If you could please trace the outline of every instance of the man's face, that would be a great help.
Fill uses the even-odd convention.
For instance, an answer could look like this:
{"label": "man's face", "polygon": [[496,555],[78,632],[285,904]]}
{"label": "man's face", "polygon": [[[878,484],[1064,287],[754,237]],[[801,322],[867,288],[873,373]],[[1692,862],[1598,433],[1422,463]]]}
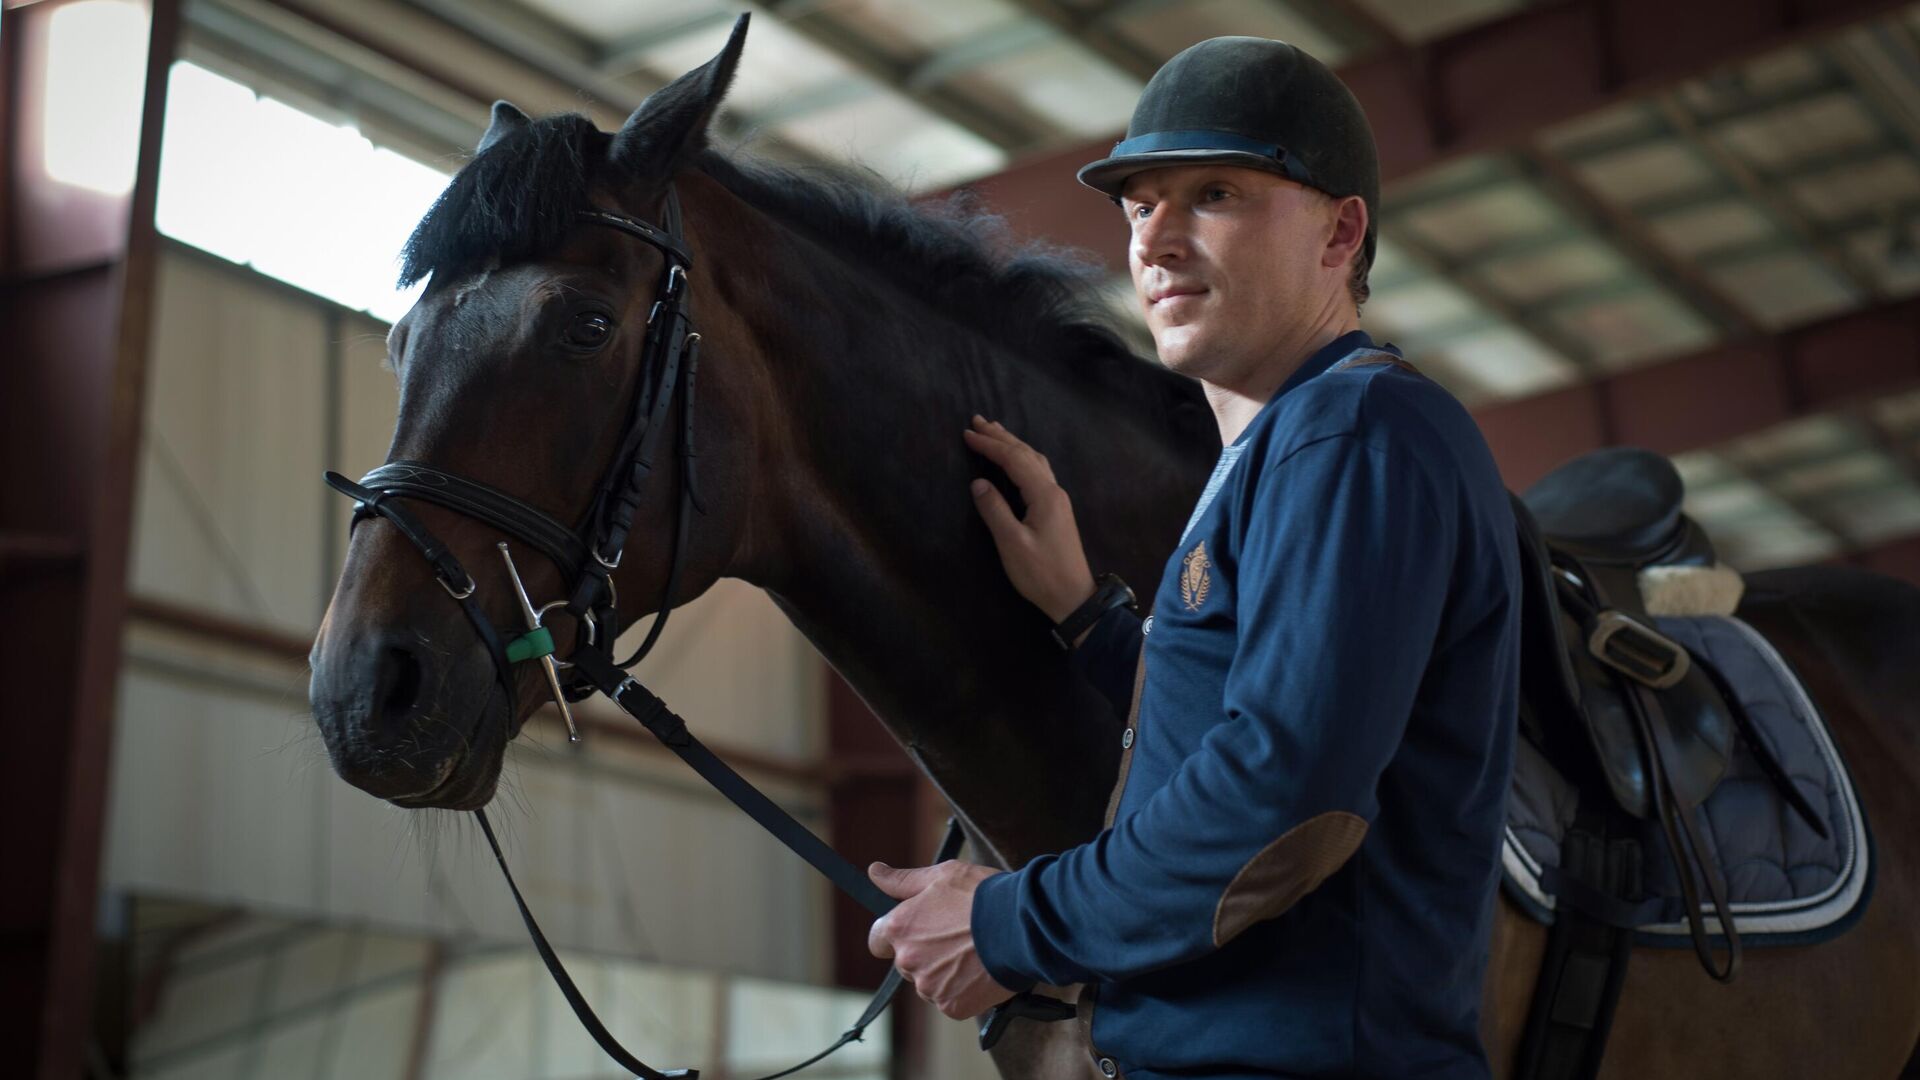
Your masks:
{"label": "man's face", "polygon": [[1339,219],[1337,200],[1272,173],[1229,165],[1194,165],[1149,169],[1127,179],[1121,201],[1130,224],[1129,267],[1162,363],[1184,374],[1226,386],[1292,345],[1334,301],[1345,302],[1344,268],[1323,265]]}

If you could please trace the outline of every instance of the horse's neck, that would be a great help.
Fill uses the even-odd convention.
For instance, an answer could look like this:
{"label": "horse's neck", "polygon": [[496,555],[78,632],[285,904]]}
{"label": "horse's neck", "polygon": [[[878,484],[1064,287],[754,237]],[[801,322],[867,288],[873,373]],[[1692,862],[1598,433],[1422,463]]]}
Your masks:
{"label": "horse's neck", "polygon": [[[1057,471],[1082,481],[1070,489],[1096,565],[1149,588],[1206,471],[1206,450],[1169,450],[1164,418],[1118,415],[1032,367],[1058,358],[1011,358],[879,288],[812,306],[808,332],[784,343],[778,361],[776,416],[805,427],[791,442],[798,450],[756,496],[754,534],[779,538],[777,554],[760,561],[757,580],[867,702],[962,814],[1009,863],[1075,843],[1097,831],[1117,765],[1121,720],[1101,697],[1073,673],[1048,635],[1046,619],[1011,589],[966,487],[980,470],[959,437],[973,411],[1001,418],[1054,453]],[[783,302],[791,312],[795,293],[774,290],[748,318],[777,323]],[[793,287],[801,295],[821,287],[816,280]]]}

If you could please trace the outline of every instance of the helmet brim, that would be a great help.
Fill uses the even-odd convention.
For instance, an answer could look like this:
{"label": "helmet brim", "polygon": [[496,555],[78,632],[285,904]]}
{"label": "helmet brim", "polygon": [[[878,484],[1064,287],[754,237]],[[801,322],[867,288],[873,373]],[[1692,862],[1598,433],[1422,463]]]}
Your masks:
{"label": "helmet brim", "polygon": [[1273,157],[1244,151],[1201,148],[1190,148],[1119,155],[1097,160],[1082,167],[1076,175],[1080,183],[1118,200],[1127,178],[1150,169],[1200,164],[1223,164],[1251,168],[1272,173],[1291,179],[1282,164]]}

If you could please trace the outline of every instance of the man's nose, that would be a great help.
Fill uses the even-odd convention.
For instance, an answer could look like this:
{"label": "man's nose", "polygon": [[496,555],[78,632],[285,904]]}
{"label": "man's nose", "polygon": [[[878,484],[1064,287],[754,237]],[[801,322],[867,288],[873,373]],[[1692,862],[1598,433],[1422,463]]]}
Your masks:
{"label": "man's nose", "polygon": [[1187,223],[1176,209],[1169,207],[1157,207],[1147,217],[1134,219],[1130,245],[1132,258],[1142,266],[1161,265],[1184,258],[1187,252]]}

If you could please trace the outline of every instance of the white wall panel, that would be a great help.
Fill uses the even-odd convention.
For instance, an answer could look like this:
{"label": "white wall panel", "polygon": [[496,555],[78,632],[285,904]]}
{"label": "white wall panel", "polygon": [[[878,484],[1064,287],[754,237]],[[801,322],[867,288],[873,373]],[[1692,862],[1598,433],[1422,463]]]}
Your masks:
{"label": "white wall panel", "polygon": [[308,632],[318,623],[322,503],[318,482],[324,436],[325,322],[318,308],[278,287],[170,249],[160,260],[153,347],[135,519],[132,588],[138,594],[160,597],[295,632]]}
{"label": "white wall panel", "polygon": [[[277,675],[170,646],[166,635],[144,632],[133,639],[122,689],[107,859],[108,881],[117,890],[240,905],[283,914],[520,944],[525,933],[479,833],[466,814],[405,812],[350,788],[333,776],[305,710],[297,672],[277,667]],[[611,743],[579,752],[523,742],[510,749],[503,794],[492,813],[524,890],[556,943],[610,955],[804,981],[824,973],[825,884],[676,762],[641,759]],[[768,791],[817,827],[818,796],[774,783]]]}
{"label": "white wall panel", "polygon": [[248,906],[319,912],[325,869],[315,857],[326,787],[340,783],[329,774],[298,699],[243,695],[160,673],[134,660],[123,671],[115,745],[107,858],[110,885],[128,891],[228,901]]}
{"label": "white wall panel", "polygon": [[[384,366],[386,325],[355,314],[346,318],[340,353],[339,398],[340,428],[335,459],[326,466],[356,480],[385,461],[397,418],[398,390],[396,376]],[[328,568],[329,574],[337,573],[339,561],[344,558],[346,532],[353,502],[345,497],[335,495],[330,517],[337,538],[335,565]]]}

